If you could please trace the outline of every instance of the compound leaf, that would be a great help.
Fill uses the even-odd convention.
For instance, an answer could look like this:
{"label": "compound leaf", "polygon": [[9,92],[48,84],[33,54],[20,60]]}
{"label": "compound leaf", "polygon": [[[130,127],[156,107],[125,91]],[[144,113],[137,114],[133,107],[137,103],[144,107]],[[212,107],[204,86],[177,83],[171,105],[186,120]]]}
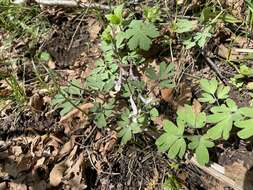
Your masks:
{"label": "compound leaf", "polygon": [[214,94],[217,89],[218,85],[217,79],[216,81],[215,79],[209,80],[205,79],[201,79],[200,82],[201,89],[206,92],[212,94]]}
{"label": "compound leaf", "polygon": [[166,120],[165,119],[164,124],[165,133],[160,136],[156,141],[156,145],[157,145],[159,151],[162,152],[168,151],[168,157],[172,159],[178,156],[181,158],[182,158],[185,152],[186,148],[186,143],[183,137],[184,130],[184,126],[182,122],[179,121],[177,122],[178,126],[175,125],[175,124],[168,120]]}
{"label": "compound leaf", "polygon": [[175,28],[175,32],[178,33],[183,33],[192,31],[196,29],[197,27],[197,25],[198,21],[193,20],[193,21],[185,19],[177,19],[177,20],[174,26]]}
{"label": "compound leaf", "polygon": [[208,163],[209,161],[209,157],[208,148],[210,148],[214,146],[214,144],[207,136],[203,135],[204,136],[194,136],[189,138],[191,141],[188,146],[190,149],[195,150],[196,158],[198,162],[200,165],[204,165]]}
{"label": "compound leaf", "polygon": [[207,102],[211,104],[215,103],[215,99],[211,94],[207,93],[202,93],[202,97],[197,99],[201,102]]}
{"label": "compound leaf", "polygon": [[230,90],[230,87],[228,86],[220,85],[217,90],[216,95],[217,93],[217,98],[220,99],[225,99],[229,97],[229,94],[228,94]]}
{"label": "compound leaf", "polygon": [[137,49],[139,46],[139,48],[147,51],[150,47],[152,42],[151,39],[159,36],[159,33],[155,26],[151,23],[144,22],[141,20],[133,20],[129,25],[129,29],[125,31],[126,35],[126,38],[129,39],[128,44],[128,45],[131,51],[132,50]]}
{"label": "compound leaf", "polygon": [[249,120],[239,121],[235,122],[235,126],[239,128],[241,128],[243,129],[236,134],[242,139],[246,139],[253,136],[253,119],[247,119]]}
{"label": "compound leaf", "polygon": [[188,105],[185,105],[185,106],[181,108],[177,111],[178,119],[182,121],[187,124],[187,126],[194,128],[201,128],[205,126],[206,122],[206,114],[203,112],[198,113],[193,110],[192,106]]}
{"label": "compound leaf", "polygon": [[229,135],[233,125],[233,122],[236,121],[240,120],[242,117],[242,116],[236,105],[234,101],[230,99],[228,99],[226,100],[226,104],[227,105],[223,104],[220,106],[216,106],[210,109],[213,114],[212,114],[207,117],[207,122],[210,123],[215,123],[215,126],[211,128],[207,131],[207,135],[211,138],[215,140],[222,137],[226,140],[229,138]]}

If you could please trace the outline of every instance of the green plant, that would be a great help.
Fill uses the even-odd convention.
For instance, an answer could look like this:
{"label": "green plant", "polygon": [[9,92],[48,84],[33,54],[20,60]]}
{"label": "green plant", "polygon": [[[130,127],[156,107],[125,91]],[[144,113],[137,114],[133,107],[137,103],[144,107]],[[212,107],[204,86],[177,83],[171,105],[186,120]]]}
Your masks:
{"label": "green plant", "polygon": [[204,135],[195,135],[193,134],[189,135],[185,135],[188,129],[192,128],[196,130],[205,127],[206,123],[206,114],[203,112],[196,112],[190,105],[185,105],[184,107],[178,110],[177,115],[177,126],[170,121],[165,120],[164,125],[165,133],[160,136],[156,141],[157,146],[159,151],[163,152],[168,151],[168,157],[172,159],[176,157],[183,158],[187,147],[188,142],[188,149],[194,150],[198,162],[203,165],[209,162],[209,158],[208,149],[214,146],[214,144],[208,136]]}
{"label": "green plant", "polygon": [[155,73],[157,72],[152,68],[147,68],[146,71],[146,75],[148,78],[157,82],[160,88],[170,88],[174,87],[174,86],[172,78],[174,75],[174,65],[172,64],[166,64],[165,62],[161,62],[159,68],[159,73]]}
{"label": "green plant", "polygon": [[18,37],[30,37],[34,39],[39,37],[46,32],[49,26],[49,25],[46,19],[41,15],[40,14],[40,10],[39,6],[35,6],[35,5],[29,7],[27,6],[14,4],[9,0],[2,0],[0,3],[0,24],[3,28],[3,29],[12,33],[11,38]]}
{"label": "green plant", "polygon": [[144,6],[144,13],[145,19],[146,19],[150,22],[155,22],[160,20],[160,18],[161,12],[159,7],[150,7],[146,6],[145,8]]}
{"label": "green plant", "polygon": [[[228,12],[222,9],[222,10],[218,9],[216,6],[212,6],[208,5],[207,7],[204,7],[200,14],[198,19],[194,20],[186,19],[177,19],[172,23],[172,27],[173,31],[179,34],[180,40],[182,39],[183,45],[185,45],[186,49],[189,49],[195,47],[204,48],[205,45],[209,40],[211,38],[215,28],[221,23],[225,23],[233,24],[242,23],[241,19],[236,18],[233,16]],[[198,32],[194,33],[193,32],[197,31]]]}
{"label": "green plant", "polygon": [[[148,96],[147,91],[147,84],[139,76],[146,74],[151,77],[159,88],[170,87],[174,85],[173,79],[174,69],[173,65],[163,62],[160,63],[160,70],[157,74],[152,68],[148,67],[148,63],[140,52],[149,50],[152,44],[152,40],[160,35],[158,30],[154,23],[158,18],[159,12],[157,9],[146,7],[144,13],[145,20],[137,20],[131,14],[127,17],[123,17],[123,5],[119,5],[109,14],[106,17],[108,24],[101,36],[102,42],[101,48],[103,52],[102,58],[96,62],[96,67],[92,70],[90,75],[85,79],[85,87],[96,94],[102,94],[104,98],[100,103],[94,102],[94,109],[91,109],[95,116],[94,121],[98,127],[106,127],[109,119],[114,118],[121,120],[117,124],[118,135],[122,138],[122,145],[133,139],[135,135],[142,132],[155,118],[159,116],[159,112],[154,107],[153,99]],[[117,97],[112,104],[108,104],[109,98],[113,94]]]}
{"label": "green plant", "polygon": [[73,80],[66,86],[64,86],[60,87],[58,94],[56,94],[52,100],[51,105],[56,109],[61,109],[60,114],[62,116],[66,115],[69,112],[74,108],[76,108],[81,102],[81,100],[83,92],[83,86],[79,80]]}
{"label": "green plant", "polygon": [[214,147],[214,144],[207,135],[203,135],[203,136],[200,135],[196,135],[189,138],[190,142],[191,141],[188,145],[189,149],[195,150],[196,158],[199,164],[204,165],[208,163],[209,161],[209,155],[208,148],[210,148]]}
{"label": "green plant", "polygon": [[16,76],[14,75],[10,75],[10,76],[5,78],[6,83],[8,84],[12,91],[12,94],[10,98],[15,102],[20,104],[24,103],[27,99],[27,97],[25,91],[23,87],[18,81]]}
{"label": "green plant", "polygon": [[91,108],[91,112],[95,113],[95,121],[96,125],[100,128],[106,127],[107,125],[107,121],[106,121],[111,115],[113,111],[115,100],[116,99],[109,99],[109,101],[108,102],[103,104],[96,102],[94,103],[94,107],[92,110]]}
{"label": "green plant", "polygon": [[197,30],[197,27],[198,21],[196,20],[178,19],[177,19],[175,23],[173,25],[173,29],[175,32],[180,34],[181,33],[191,32],[195,30],[196,28]]}
{"label": "green plant", "polygon": [[207,102],[211,104],[215,103],[216,101],[219,105],[219,100],[223,100],[229,97],[230,86],[225,86],[221,84],[218,84],[217,80],[215,79],[209,80],[205,79],[201,79],[200,82],[200,86],[203,91],[201,98],[197,99],[201,102]]}
{"label": "green plant", "polygon": [[234,125],[239,128],[242,128],[242,130],[237,133],[238,135],[241,139],[245,139],[249,138],[253,136],[253,107],[243,107],[245,108],[240,108],[240,113],[244,116],[244,120],[240,120],[235,122]]}
{"label": "green plant", "polygon": [[121,142],[122,144],[126,144],[128,141],[132,139],[134,134],[137,134],[141,132],[142,130],[141,128],[144,117],[143,116],[133,117],[131,115],[130,111],[126,108],[123,112],[121,118],[122,119],[118,122],[119,128],[118,126],[119,133],[119,137],[123,138],[122,139]]}
{"label": "green plant", "polygon": [[174,175],[167,175],[167,176],[164,181],[163,184],[163,190],[181,190],[181,186]]}
{"label": "green plant", "polygon": [[127,44],[130,49],[130,50],[134,50],[138,48],[139,46],[139,48],[147,51],[150,47],[152,42],[151,39],[159,36],[159,33],[156,28],[152,23],[145,22],[141,20],[132,20],[128,27],[128,28],[125,33],[125,38],[128,39],[128,43]]}
{"label": "green plant", "polygon": [[186,148],[186,143],[183,135],[185,127],[183,122],[179,120],[177,120],[177,126],[173,123],[171,121],[165,120],[163,124],[163,125],[165,132],[165,133],[160,136],[156,141],[156,145],[158,146],[158,150],[162,152],[168,151],[168,154],[169,158],[173,159],[177,156],[179,156],[181,159],[184,156]]}
{"label": "green plant", "polygon": [[207,135],[211,138],[215,140],[220,138],[223,137],[223,139],[227,140],[229,137],[231,129],[232,129],[233,123],[242,119],[242,117],[241,113],[236,104],[233,100],[229,99],[228,99],[224,102],[227,104],[223,104],[220,106],[215,106],[210,109],[210,111],[213,113],[207,117],[207,122],[210,123],[215,124],[214,127],[210,128],[207,132]]}

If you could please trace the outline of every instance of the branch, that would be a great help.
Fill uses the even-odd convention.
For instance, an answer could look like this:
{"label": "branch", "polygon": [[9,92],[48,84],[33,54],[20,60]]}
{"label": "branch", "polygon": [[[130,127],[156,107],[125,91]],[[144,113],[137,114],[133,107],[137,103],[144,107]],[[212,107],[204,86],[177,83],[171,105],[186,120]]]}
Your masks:
{"label": "branch", "polygon": [[84,3],[80,2],[77,0],[35,0],[36,3],[49,6],[56,6],[73,7],[80,7],[93,8],[97,8],[105,10],[110,10],[110,7],[106,5],[104,5],[97,3]]}
{"label": "branch", "polygon": [[63,6],[70,7],[74,7],[78,6],[78,2],[74,0],[34,0],[39,4],[51,6]]}

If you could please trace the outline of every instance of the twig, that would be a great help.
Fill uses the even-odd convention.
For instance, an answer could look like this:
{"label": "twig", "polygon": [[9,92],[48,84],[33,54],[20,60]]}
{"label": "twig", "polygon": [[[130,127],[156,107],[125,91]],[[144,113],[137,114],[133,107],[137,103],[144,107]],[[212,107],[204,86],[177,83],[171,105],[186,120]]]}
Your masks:
{"label": "twig", "polygon": [[85,7],[96,8],[104,10],[110,10],[110,7],[106,5],[104,5],[97,3],[80,3],[79,6],[81,7]]}
{"label": "twig", "polygon": [[244,188],[239,185],[233,180],[224,175],[224,168],[221,166],[217,164],[212,164],[210,167],[204,166],[199,165],[195,158],[192,158],[189,162],[194,165],[201,169],[205,172],[222,182],[227,185],[231,187],[235,190],[244,190],[242,189]]}
{"label": "twig", "polygon": [[72,7],[76,7],[80,6],[78,7],[92,8],[96,8],[106,10],[110,10],[110,7],[106,5],[104,5],[97,3],[85,3],[79,2],[76,0],[34,0],[39,4],[50,6],[57,6]]}
{"label": "twig", "polygon": [[221,74],[217,66],[208,56],[203,53],[202,54],[203,56],[206,61],[210,67],[210,68],[214,70],[214,71],[223,83],[226,84],[228,83],[226,78]]}
{"label": "twig", "polygon": [[78,6],[78,2],[74,0],[34,0],[39,4],[53,6],[63,6],[70,7],[74,7]]}

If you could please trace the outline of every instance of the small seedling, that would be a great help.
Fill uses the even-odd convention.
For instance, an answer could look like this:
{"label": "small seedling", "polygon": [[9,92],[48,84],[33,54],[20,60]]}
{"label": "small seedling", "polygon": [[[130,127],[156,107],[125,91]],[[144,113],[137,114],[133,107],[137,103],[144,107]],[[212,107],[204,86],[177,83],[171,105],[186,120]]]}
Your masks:
{"label": "small seedling", "polygon": [[201,98],[197,99],[201,102],[207,102],[211,104],[214,104],[215,102],[219,103],[219,100],[223,100],[229,97],[230,86],[225,86],[221,84],[218,84],[217,80],[215,79],[209,80],[205,79],[201,79],[203,80],[200,80],[200,86],[203,91]]}

